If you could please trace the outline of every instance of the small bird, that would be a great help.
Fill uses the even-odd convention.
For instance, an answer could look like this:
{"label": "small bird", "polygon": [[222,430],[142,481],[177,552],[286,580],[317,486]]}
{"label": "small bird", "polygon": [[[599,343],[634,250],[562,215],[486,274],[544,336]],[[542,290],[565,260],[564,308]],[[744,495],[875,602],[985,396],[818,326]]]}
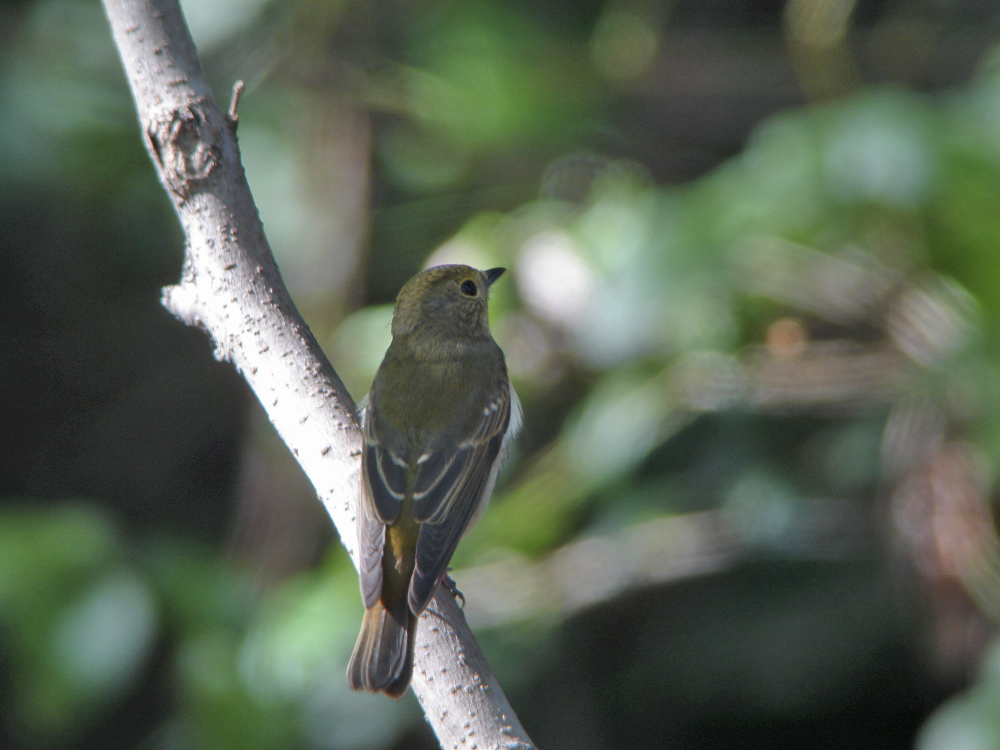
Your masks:
{"label": "small bird", "polygon": [[508,441],[520,424],[520,405],[508,378],[504,354],[492,337],[488,323],[488,289],[506,269],[498,268],[482,271],[463,265],[442,265],[425,270],[408,281],[398,294],[391,324],[392,340],[369,393],[363,415],[362,482],[356,519],[358,533],[360,587],[366,611],[346,675],[352,690],[382,691],[395,698],[402,697],[411,682],[416,622],[443,578],[460,539],[476,524],[490,498]]}

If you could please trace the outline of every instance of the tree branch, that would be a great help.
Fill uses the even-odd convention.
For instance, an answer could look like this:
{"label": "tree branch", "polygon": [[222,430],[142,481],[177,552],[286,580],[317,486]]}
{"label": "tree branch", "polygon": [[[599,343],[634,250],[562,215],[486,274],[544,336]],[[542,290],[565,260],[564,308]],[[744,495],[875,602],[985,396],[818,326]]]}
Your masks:
{"label": "tree branch", "polygon": [[[136,104],[144,141],[165,189],[173,202],[187,239],[183,276],[178,285],[164,288],[163,305],[183,322],[205,329],[214,343],[216,359],[230,361],[246,378],[281,436],[313,484],[357,566],[353,509],[358,491],[361,440],[355,404],[296,309],[280,277],[249,190],[235,138],[237,91],[228,117],[216,104],[198,62],[197,53],[176,0],[103,0]],[[418,626],[413,689],[443,747],[533,748],[488,666],[452,596],[440,589]]]}

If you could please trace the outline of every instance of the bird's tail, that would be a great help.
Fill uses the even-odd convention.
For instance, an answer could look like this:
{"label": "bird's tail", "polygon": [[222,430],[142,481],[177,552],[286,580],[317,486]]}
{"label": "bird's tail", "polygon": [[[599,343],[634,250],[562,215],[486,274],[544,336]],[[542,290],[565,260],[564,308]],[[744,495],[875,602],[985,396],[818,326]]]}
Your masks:
{"label": "bird's tail", "polygon": [[405,693],[410,683],[412,674],[416,619],[410,611],[405,594],[401,598],[401,606],[393,606],[391,610],[387,609],[380,598],[365,612],[360,633],[348,666],[347,675],[349,685],[353,690],[380,691],[398,699]]}

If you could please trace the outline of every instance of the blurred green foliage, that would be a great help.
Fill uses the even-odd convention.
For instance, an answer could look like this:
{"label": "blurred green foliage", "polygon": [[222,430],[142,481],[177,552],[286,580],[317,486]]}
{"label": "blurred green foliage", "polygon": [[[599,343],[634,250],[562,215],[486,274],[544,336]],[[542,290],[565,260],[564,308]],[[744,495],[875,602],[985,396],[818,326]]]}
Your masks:
{"label": "blurred green foliage", "polygon": [[[944,660],[933,634],[941,601],[985,629],[1000,579],[993,563],[946,595],[905,553],[909,538],[890,522],[902,476],[934,462],[915,448],[917,469],[893,464],[893,425],[929,413],[928,429],[972,447],[976,486],[990,499],[1000,464],[1000,215],[1000,74],[995,51],[931,92],[884,75],[842,97],[800,107],[797,95],[726,148],[703,133],[713,169],[682,181],[656,147],[659,93],[677,72],[665,65],[691,28],[724,46],[733,24],[784,56],[780,11],[748,2],[743,10],[667,3],[246,2],[184,4],[221,100],[236,75],[252,83],[240,107],[240,137],[250,181],[285,277],[352,393],[363,396],[388,343],[392,295],[422,264],[455,261],[513,269],[491,301],[494,324],[527,416],[492,507],[454,559],[470,618],[527,728],[541,747],[848,747],[991,748],[997,746],[995,645]],[[396,748],[433,746],[415,703],[350,693],[342,675],[361,615],[354,570],[338,545],[320,546],[315,516],[282,532],[299,489],[237,379],[216,366],[200,333],[184,331],[157,307],[158,289],[180,273],[181,239],[147,162],[101,8],[96,2],[38,1],[0,4],[0,259],[7,323],[0,332],[0,391],[7,397],[0,481],[0,645],[0,746],[31,748]],[[932,11],[877,2],[858,10],[859,33],[886,39]],[[694,88],[706,98],[719,82],[689,59]],[[720,124],[741,108],[739,96],[716,101]],[[672,97],[684,119],[701,113],[680,91]],[[254,516],[249,497],[277,510]]]}

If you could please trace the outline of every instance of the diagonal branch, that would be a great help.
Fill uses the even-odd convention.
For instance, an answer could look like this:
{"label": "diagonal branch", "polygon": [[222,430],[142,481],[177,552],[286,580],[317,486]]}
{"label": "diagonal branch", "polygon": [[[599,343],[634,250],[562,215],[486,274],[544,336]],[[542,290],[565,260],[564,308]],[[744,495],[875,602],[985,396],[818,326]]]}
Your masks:
{"label": "diagonal branch", "polygon": [[[211,95],[177,0],[103,0],[136,103],[144,142],[181,222],[187,241],[183,275],[179,284],[164,289],[163,305],[185,323],[203,328],[211,337],[218,360],[228,360],[241,372],[262,403],[276,429],[317,490],[356,565],[354,506],[357,490],[361,442],[355,405],[296,309],[280,277],[249,190],[235,138],[235,113],[224,115]],[[439,590],[418,628],[413,688],[442,747],[533,748],[489,668],[452,596]]]}

